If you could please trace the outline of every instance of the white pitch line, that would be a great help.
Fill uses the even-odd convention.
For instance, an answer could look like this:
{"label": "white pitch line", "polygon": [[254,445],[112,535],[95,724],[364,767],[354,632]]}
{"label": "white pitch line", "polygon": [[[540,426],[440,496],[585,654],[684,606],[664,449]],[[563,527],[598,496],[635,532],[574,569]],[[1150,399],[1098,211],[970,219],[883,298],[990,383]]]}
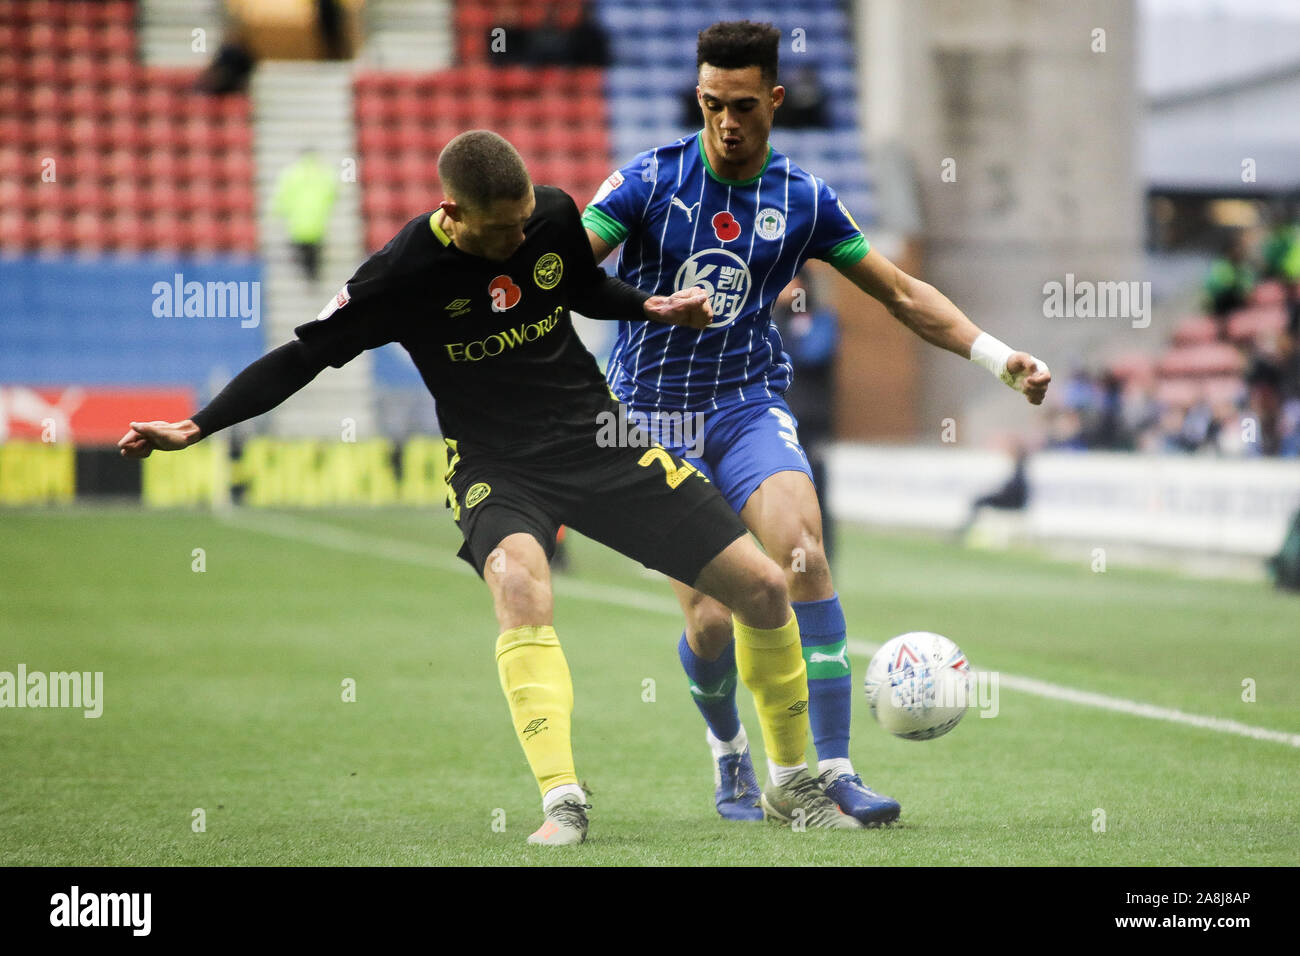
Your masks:
{"label": "white pitch line", "polygon": [[[427,546],[365,534],[285,515],[260,514],[245,517],[239,510],[219,517],[221,521],[240,528],[351,553],[359,553],[462,575],[474,575],[473,569],[461,559],[438,552]],[[1161,720],[1300,748],[1300,735],[1244,724],[1234,720],[1191,714],[1182,711],[1058,685],[1036,679],[998,672],[999,686],[1046,698],[1150,719]],[[552,583],[556,595],[677,617],[681,612],[667,593],[660,599],[636,590],[557,576]],[[881,645],[854,639],[847,641],[850,651],[870,658]]]}
{"label": "white pitch line", "polygon": [[[1178,710],[1076,689],[1031,678],[997,672],[999,688],[1008,688],[1037,696],[1151,719],[1160,720],[1289,745],[1300,748],[1300,735],[1244,724],[1234,720],[1191,714]],[[858,640],[849,640],[848,645],[851,651],[870,657],[881,646]]]}

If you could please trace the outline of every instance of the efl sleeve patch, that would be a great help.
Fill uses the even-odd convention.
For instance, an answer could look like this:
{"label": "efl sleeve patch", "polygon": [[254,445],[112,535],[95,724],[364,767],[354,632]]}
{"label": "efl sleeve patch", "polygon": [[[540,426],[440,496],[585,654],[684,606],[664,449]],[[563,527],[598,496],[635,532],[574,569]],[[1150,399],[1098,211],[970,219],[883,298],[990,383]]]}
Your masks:
{"label": "efl sleeve patch", "polygon": [[620,171],[616,170],[603,182],[592,199],[590,205],[598,204],[625,181]]}
{"label": "efl sleeve patch", "polygon": [[350,297],[346,284],[326,305],[317,316],[317,320],[324,320],[340,308],[348,304]]}

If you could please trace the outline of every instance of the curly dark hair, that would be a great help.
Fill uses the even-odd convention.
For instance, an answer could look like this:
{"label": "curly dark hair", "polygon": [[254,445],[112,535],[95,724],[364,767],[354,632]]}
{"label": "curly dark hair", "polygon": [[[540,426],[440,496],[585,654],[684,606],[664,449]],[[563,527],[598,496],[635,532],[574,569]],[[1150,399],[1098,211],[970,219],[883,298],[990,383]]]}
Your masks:
{"label": "curly dark hair", "polygon": [[697,55],[697,71],[705,62],[720,69],[739,69],[757,65],[765,82],[775,86],[777,81],[781,32],[771,24],[746,21],[717,22],[698,34]]}
{"label": "curly dark hair", "polygon": [[512,144],[496,133],[486,130],[472,130],[460,134],[450,141],[440,154],[437,163],[438,176],[445,192],[459,203],[478,209],[485,209],[498,199],[522,199],[531,194],[532,184],[523,159]]}

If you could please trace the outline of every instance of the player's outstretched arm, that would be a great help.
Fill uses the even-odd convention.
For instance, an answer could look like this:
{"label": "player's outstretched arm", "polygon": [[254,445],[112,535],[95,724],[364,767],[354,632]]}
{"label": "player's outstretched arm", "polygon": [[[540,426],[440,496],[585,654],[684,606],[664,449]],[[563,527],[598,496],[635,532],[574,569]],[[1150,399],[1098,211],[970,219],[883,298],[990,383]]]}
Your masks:
{"label": "player's outstretched arm", "polygon": [[840,270],[861,289],[881,302],[893,316],[926,341],[980,364],[1006,384],[1023,393],[1031,404],[1041,405],[1051,380],[1050,371],[1045,363],[1026,352],[1015,351],[981,330],[936,288],[903,272],[874,248],[855,264]]}
{"label": "player's outstretched arm", "polygon": [[128,458],[146,458],[155,450],[169,451],[182,449],[199,440],[201,436],[199,428],[192,420],[188,419],[181,422],[171,423],[161,421],[145,422],[131,422],[127,434],[117,443],[122,455]]}
{"label": "player's outstretched arm", "polygon": [[235,377],[210,404],[191,418],[181,422],[132,422],[128,431],[118,443],[122,456],[130,458],[145,458],[155,450],[169,451],[182,449],[221,429],[264,413],[277,406],[312,380],[326,366],[322,361],[310,357],[300,340],[295,340],[268,353],[251,364]]}

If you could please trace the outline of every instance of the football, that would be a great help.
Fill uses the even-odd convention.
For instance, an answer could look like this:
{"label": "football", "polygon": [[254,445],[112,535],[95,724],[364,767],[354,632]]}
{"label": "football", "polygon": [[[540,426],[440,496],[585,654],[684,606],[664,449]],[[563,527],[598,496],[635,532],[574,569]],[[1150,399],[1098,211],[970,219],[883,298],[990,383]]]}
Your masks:
{"label": "football", "polygon": [[895,735],[908,740],[927,740],[937,738],[951,731],[964,716],[970,696],[971,674],[968,660],[956,644],[944,636],[928,632],[910,632],[892,638],[872,657],[865,678],[865,690],[870,710],[882,727]]}

